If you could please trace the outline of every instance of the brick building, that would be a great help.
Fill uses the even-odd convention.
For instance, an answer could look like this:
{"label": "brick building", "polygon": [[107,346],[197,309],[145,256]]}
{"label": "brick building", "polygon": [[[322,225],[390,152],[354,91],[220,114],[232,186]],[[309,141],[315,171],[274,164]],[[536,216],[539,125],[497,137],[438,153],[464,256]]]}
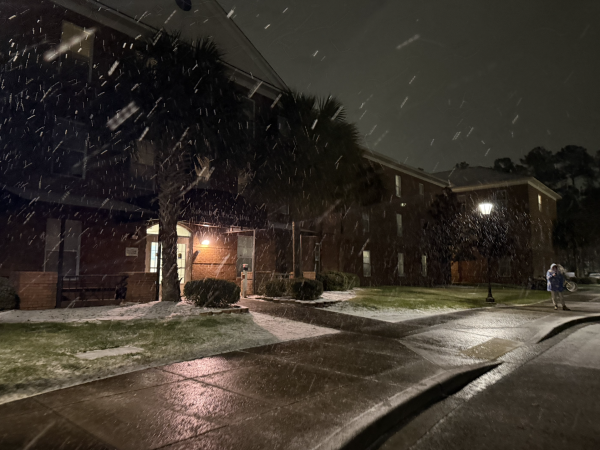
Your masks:
{"label": "brick building", "polygon": [[427,211],[436,195],[441,193],[446,184],[444,181],[421,170],[399,163],[389,157],[369,151],[365,156],[366,163],[370,165],[380,177],[383,184],[383,192],[378,201],[367,205],[352,205],[344,211],[330,215],[316,227],[321,245],[321,266],[323,270],[337,270],[360,275],[362,285],[430,285],[439,281],[439,274],[428,272],[428,256],[423,249],[423,226],[427,216]]}
{"label": "brick building", "polygon": [[[4,212],[0,216],[0,277],[14,276],[16,285],[23,286],[26,279],[48,279],[39,274],[57,272],[61,264],[65,282],[86,277],[128,275],[130,282],[136,280],[138,286],[150,286],[158,266],[156,225],[157,205],[147,200],[156,196],[153,174],[154,149],[144,141],[137,142],[137,152],[124,154],[107,147],[99,151],[93,148],[85,122],[67,116],[56,118],[54,128],[33,130],[18,148],[0,150],[0,156],[6,163],[0,176],[0,202]],[[131,43],[142,37],[151,39],[162,30],[181,33],[181,38],[190,41],[210,37],[225,51],[223,65],[243,98],[249,127],[254,126],[254,118],[261,108],[270,108],[286,85],[215,1],[204,1],[192,11],[178,10],[175,3],[164,0],[137,2],[70,0],[25,0],[7,5],[7,16],[14,16],[1,31],[0,54],[5,65],[0,68],[2,79],[9,77],[14,63],[30,64],[32,55],[46,79],[94,90],[99,96],[106,75],[119,57],[126,57]],[[276,231],[266,231],[265,212],[246,202],[237,192],[238,174],[215,171],[214,175],[188,194],[188,215],[180,220],[178,249],[181,282],[210,275],[239,281],[242,262],[265,268],[274,264],[273,250],[267,245],[259,252],[255,243],[270,243]],[[57,58],[47,62],[35,48],[65,46],[69,48]],[[53,137],[47,148],[36,147],[33,131]],[[14,93],[3,88],[0,97],[3,106],[12,101]],[[58,113],[51,108],[36,112],[37,119]],[[110,42],[124,43],[118,56]],[[145,294],[148,301],[154,296],[149,288]]]}
{"label": "brick building", "polygon": [[[466,210],[476,210],[481,203],[491,203],[494,208],[504,208],[508,214],[515,237],[516,245],[509,256],[491,263],[491,274],[492,282],[522,284],[530,277],[543,276],[555,258],[552,237],[554,223],[557,217],[556,203],[561,196],[534,178],[499,172],[489,168],[479,167],[468,167],[434,174],[436,176],[447,181]],[[452,269],[452,282],[482,283],[487,281],[487,262],[481,258],[473,261],[454,262]]]}

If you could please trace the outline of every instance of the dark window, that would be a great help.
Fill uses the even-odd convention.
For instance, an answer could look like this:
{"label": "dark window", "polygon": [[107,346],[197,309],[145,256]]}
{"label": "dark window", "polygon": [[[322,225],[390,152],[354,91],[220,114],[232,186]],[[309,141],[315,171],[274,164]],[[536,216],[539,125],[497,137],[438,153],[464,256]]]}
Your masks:
{"label": "dark window", "polygon": [[[79,273],[80,247],[80,242],[82,230],[80,221],[65,220],[65,227],[63,261],[63,271],[64,276],[77,276]],[[57,272],[58,270],[61,223],[60,219],[48,219],[47,224],[45,238],[45,254],[44,271],[49,272]]]}
{"label": "dark window", "polygon": [[87,129],[83,124],[65,119],[57,119],[53,132],[53,146],[51,158],[52,164],[52,172],[55,174],[84,178],[86,169],[86,156],[88,135]]}
{"label": "dark window", "polygon": [[91,70],[93,57],[94,35],[90,30],[80,27],[70,22],[65,21],[62,23],[61,44],[67,49],[60,56],[60,70],[79,79],[89,79],[91,75]]}
{"label": "dark window", "polygon": [[362,213],[363,233],[368,233],[370,230],[370,217],[368,212],[364,212]]}

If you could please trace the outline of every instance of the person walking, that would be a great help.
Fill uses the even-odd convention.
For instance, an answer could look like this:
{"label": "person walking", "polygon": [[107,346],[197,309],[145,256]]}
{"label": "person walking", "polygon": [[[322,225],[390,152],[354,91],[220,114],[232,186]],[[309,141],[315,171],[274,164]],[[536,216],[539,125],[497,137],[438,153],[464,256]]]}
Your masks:
{"label": "person walking", "polygon": [[552,264],[546,275],[547,283],[547,291],[551,292],[551,298],[553,302],[555,311],[558,309],[557,301],[559,298],[562,304],[562,309],[566,311],[571,310],[566,306],[562,292],[564,289],[564,276],[559,269],[559,266],[556,264]]}

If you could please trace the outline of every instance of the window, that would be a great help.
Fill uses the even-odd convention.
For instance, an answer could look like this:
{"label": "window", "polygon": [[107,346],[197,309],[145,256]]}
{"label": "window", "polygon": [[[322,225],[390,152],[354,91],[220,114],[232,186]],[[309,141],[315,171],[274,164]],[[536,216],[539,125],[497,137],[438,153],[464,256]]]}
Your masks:
{"label": "window", "polygon": [[57,119],[53,131],[53,137],[54,147],[52,153],[52,172],[56,174],[76,177],[85,179],[87,143],[88,136],[86,127],[82,124],[65,119]]}
{"label": "window", "polygon": [[421,183],[419,183],[419,195],[422,197],[424,197],[424,185]]}
{"label": "window", "polygon": [[371,277],[371,264],[370,251],[364,250],[363,251],[363,276],[366,277]]}
{"label": "window", "polygon": [[542,211],[542,196],[540,195],[538,195],[538,208],[541,213]]}
{"label": "window", "polygon": [[237,258],[236,266],[237,276],[241,278],[241,273],[243,268],[243,264],[247,264],[249,273],[253,271],[252,263],[253,243],[253,236],[238,235]]}
{"label": "window", "polygon": [[401,186],[401,176],[399,175],[395,175],[395,187],[396,195],[397,197],[401,197],[401,191],[402,193]]}
{"label": "window", "polygon": [[510,277],[511,275],[511,260],[509,257],[505,257],[500,259],[499,264],[499,269],[498,273],[499,277]]}
{"label": "window", "polygon": [[155,149],[151,143],[147,141],[137,142],[136,148],[131,159],[129,168],[132,179],[132,183],[136,189],[137,188],[149,190],[153,190],[155,186],[155,171],[154,167]]}
{"label": "window", "polygon": [[364,233],[368,233],[370,230],[370,217],[368,212],[363,212],[362,215],[363,231]]}
{"label": "window", "polygon": [[398,275],[402,277],[403,276],[405,275],[404,264],[404,255],[403,253],[399,253],[397,254],[398,258],[397,267]]}
{"label": "window", "polygon": [[403,235],[403,226],[402,215],[400,214],[396,214],[397,235],[398,237],[402,237]]}
{"label": "window", "polygon": [[70,22],[63,21],[62,25],[61,42],[67,49],[61,56],[61,71],[67,71],[79,78],[89,79],[91,74],[94,40],[94,34],[91,32]]}
{"label": "window", "polygon": [[[79,273],[80,249],[81,225],[81,221],[65,220],[65,226],[63,260],[62,272],[64,276],[77,276]],[[48,219],[47,222],[45,238],[45,252],[44,271],[49,272],[58,272],[60,240],[61,242],[61,220],[57,219]]]}
{"label": "window", "polygon": [[421,275],[425,277],[427,276],[427,257],[426,255],[422,255],[421,258]]}

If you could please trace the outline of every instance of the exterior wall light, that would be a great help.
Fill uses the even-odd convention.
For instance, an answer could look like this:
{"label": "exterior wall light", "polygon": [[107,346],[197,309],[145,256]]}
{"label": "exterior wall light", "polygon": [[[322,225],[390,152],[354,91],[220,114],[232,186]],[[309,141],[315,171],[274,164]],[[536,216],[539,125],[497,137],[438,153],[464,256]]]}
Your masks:
{"label": "exterior wall light", "polygon": [[489,215],[491,212],[493,208],[493,204],[491,203],[480,203],[478,206],[480,212],[484,215]]}
{"label": "exterior wall light", "polygon": [[209,245],[210,243],[211,242],[207,239],[204,240],[200,243],[203,245]]}

